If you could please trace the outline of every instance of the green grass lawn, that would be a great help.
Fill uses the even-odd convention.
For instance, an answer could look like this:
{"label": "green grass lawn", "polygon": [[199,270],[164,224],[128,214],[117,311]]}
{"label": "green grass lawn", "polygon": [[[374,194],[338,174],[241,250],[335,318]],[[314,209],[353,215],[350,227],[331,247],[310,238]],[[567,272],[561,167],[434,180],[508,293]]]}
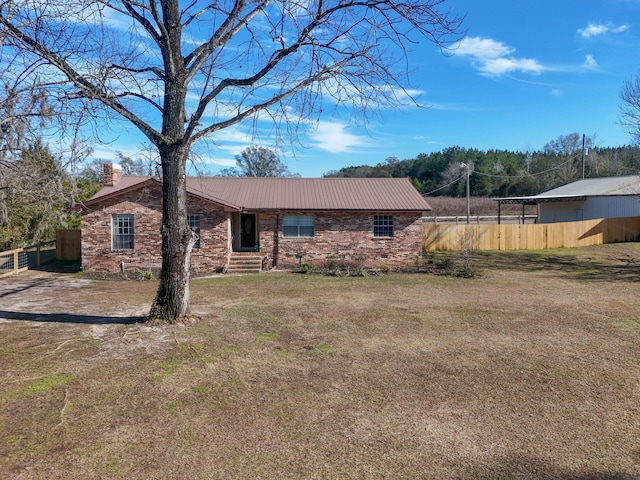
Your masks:
{"label": "green grass lawn", "polygon": [[139,478],[214,479],[342,479],[349,478],[502,479],[549,478],[582,480],[640,478],[640,295],[638,244],[625,244],[566,250],[477,254],[474,260],[481,277],[470,279],[428,274],[395,274],[352,278],[276,273],[192,280],[192,306],[200,321],[184,327],[153,327],[116,321],[118,316],[138,316],[148,309],[157,284],[149,281],[100,281],[77,275],[53,277],[41,272],[0,279],[0,478],[41,479]]}

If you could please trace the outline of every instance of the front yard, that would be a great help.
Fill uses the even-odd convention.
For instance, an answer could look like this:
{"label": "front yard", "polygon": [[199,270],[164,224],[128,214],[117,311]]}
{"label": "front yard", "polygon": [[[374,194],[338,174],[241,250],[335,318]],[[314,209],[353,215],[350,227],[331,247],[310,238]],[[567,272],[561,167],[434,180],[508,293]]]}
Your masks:
{"label": "front yard", "polygon": [[[425,274],[395,274],[351,278],[279,273],[199,279],[192,281],[192,304],[201,321],[185,327],[157,328],[135,323],[148,309],[157,285],[151,281],[118,281],[36,272],[0,279],[0,477],[24,479],[156,478],[197,479],[326,479],[364,478],[487,479],[549,478],[568,479],[639,479],[640,473],[640,245],[628,244],[542,252],[477,254],[476,265],[484,275],[471,279]],[[430,261],[437,263],[447,258],[435,254]]]}

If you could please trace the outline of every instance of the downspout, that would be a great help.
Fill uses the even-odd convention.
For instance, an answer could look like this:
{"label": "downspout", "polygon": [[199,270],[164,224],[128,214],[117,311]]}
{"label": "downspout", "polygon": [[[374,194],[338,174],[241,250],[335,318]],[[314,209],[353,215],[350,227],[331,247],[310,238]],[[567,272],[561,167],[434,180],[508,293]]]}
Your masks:
{"label": "downspout", "polygon": [[233,239],[232,230],[232,225],[231,218],[232,212],[227,212],[227,242],[226,263],[227,267],[230,263],[232,250]]}
{"label": "downspout", "polygon": [[274,235],[273,259],[273,263],[272,268],[276,268],[276,267],[278,263],[279,253],[279,234],[278,236],[279,228],[279,214],[276,214],[276,221]]}

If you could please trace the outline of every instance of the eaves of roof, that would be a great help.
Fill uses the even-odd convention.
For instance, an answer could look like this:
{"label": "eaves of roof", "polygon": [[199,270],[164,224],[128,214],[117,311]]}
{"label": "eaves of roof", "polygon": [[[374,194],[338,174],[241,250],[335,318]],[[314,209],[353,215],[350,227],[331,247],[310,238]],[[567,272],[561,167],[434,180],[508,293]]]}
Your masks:
{"label": "eaves of roof", "polygon": [[534,196],[512,197],[493,198],[492,200],[507,204],[514,204],[535,205],[539,203],[559,202],[568,201],[582,201],[586,199],[586,196],[582,195],[547,196],[543,195],[538,195]]}

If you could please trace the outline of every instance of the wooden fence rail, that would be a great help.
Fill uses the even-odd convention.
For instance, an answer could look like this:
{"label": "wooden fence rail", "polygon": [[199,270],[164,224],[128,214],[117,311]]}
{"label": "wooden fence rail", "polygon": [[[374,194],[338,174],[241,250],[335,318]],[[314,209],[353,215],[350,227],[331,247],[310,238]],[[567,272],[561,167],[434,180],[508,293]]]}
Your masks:
{"label": "wooden fence rail", "polygon": [[0,253],[0,277],[7,275],[19,273],[28,269],[27,255],[22,248],[1,252]]}
{"label": "wooden fence rail", "polygon": [[482,224],[460,225],[424,224],[422,244],[425,251],[438,251],[471,249],[478,250],[510,250],[573,247],[640,240],[640,217],[600,219],[577,222],[567,222],[547,224]]}
{"label": "wooden fence rail", "polygon": [[[497,224],[499,219],[501,223],[507,224],[530,223],[537,223],[538,215],[525,215],[524,217],[521,215],[502,215],[498,217],[497,215],[471,215],[469,218],[469,222],[475,224]],[[456,215],[454,216],[423,216],[423,223],[446,224],[466,224],[467,219],[466,215]]]}
{"label": "wooden fence rail", "polygon": [[42,242],[22,248],[0,252],[0,276],[19,273],[29,268],[39,267],[45,264],[56,260],[71,261],[77,261],[81,259],[81,230],[56,230],[56,240]]}

